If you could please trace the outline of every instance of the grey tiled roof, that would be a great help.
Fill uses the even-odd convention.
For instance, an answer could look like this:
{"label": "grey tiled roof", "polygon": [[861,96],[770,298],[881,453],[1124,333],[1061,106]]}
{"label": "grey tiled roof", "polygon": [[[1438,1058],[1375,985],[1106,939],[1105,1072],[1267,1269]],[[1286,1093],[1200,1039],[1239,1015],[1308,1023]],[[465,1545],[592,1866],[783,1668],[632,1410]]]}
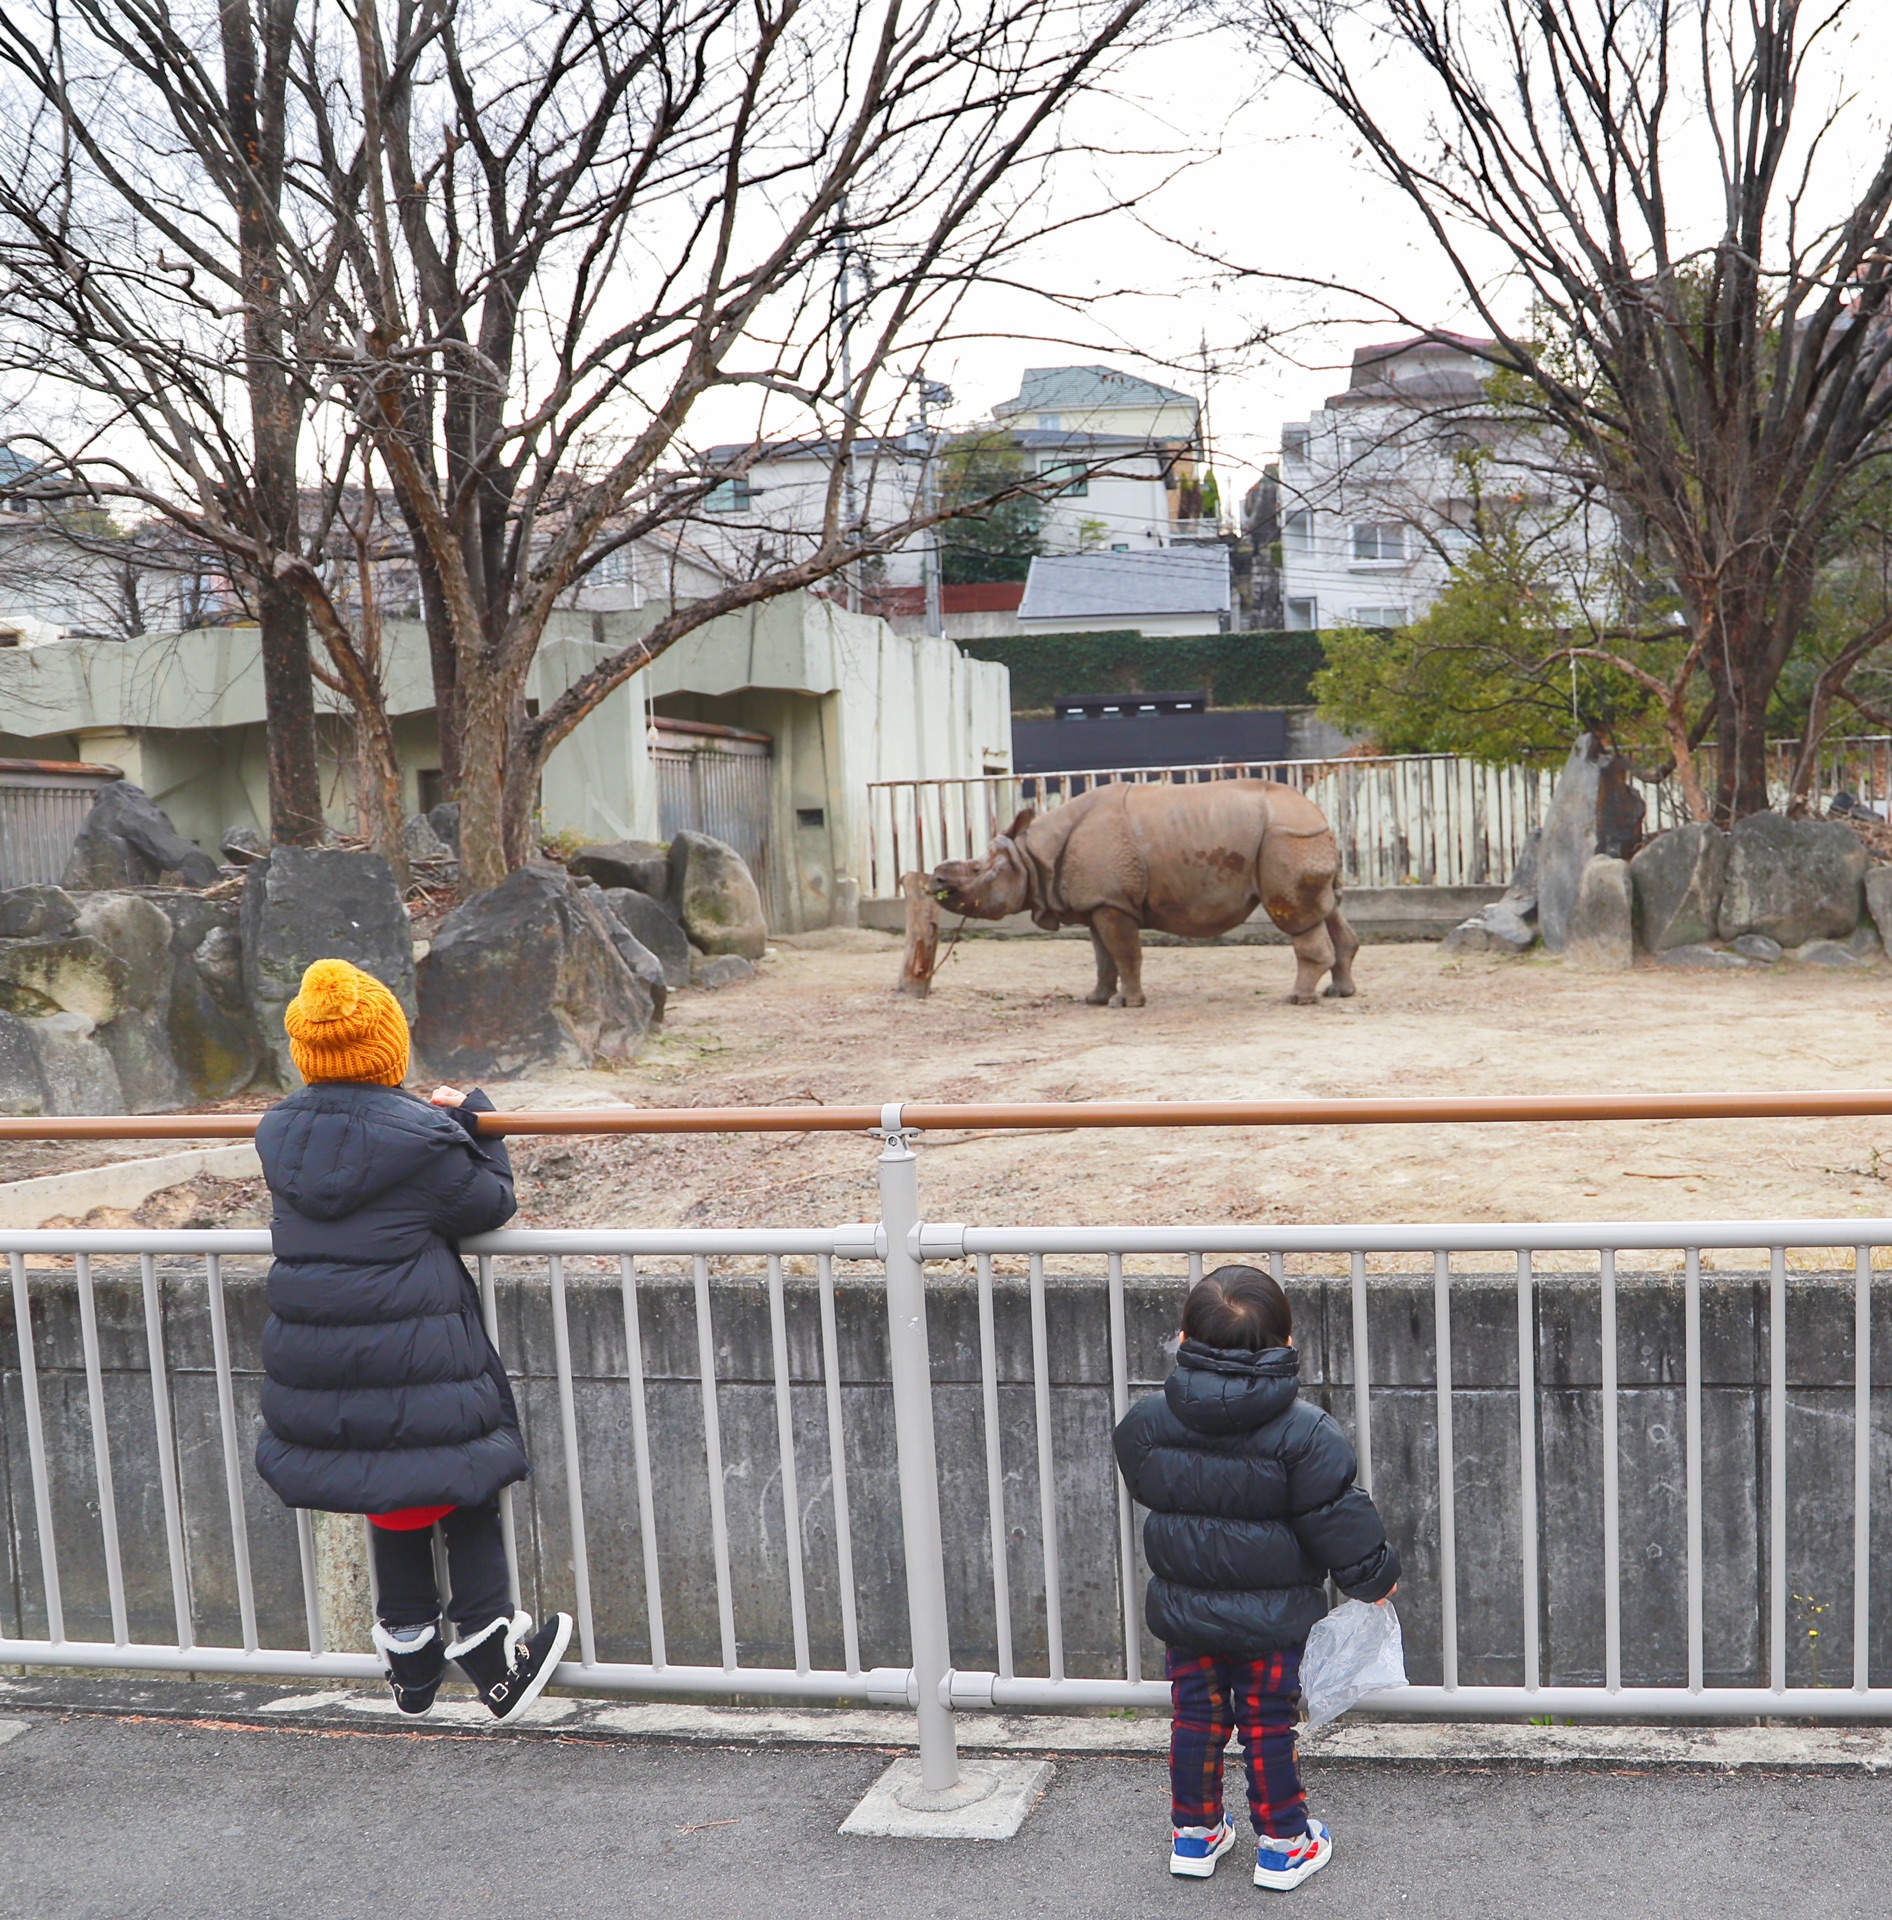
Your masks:
{"label": "grey tiled roof", "polygon": [[1134,375],[1103,366],[1083,366],[1028,368],[1023,372],[1019,396],[994,408],[995,414],[1002,417],[1018,411],[1080,411],[1097,408],[1180,405],[1195,407],[1194,397]]}
{"label": "grey tiled roof", "polygon": [[1225,549],[1172,547],[1128,554],[1111,552],[1033,558],[1019,616],[1022,620],[1225,613],[1231,606],[1229,563]]}

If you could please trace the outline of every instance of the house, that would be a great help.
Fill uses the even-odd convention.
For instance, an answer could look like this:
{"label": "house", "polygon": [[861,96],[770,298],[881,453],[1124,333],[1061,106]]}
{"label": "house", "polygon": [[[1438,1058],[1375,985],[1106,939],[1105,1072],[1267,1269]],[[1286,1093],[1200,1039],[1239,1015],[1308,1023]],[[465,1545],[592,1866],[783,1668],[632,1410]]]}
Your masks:
{"label": "house", "polygon": [[1224,547],[1171,547],[1145,552],[1098,552],[1034,558],[1019,615],[1020,632],[1094,632],[1133,629],[1149,636],[1208,634],[1229,630],[1232,605],[1229,555]]}
{"label": "house", "polygon": [[1430,332],[1361,348],[1353,356],[1348,387],[1307,418],[1283,427],[1277,500],[1282,611],[1288,629],[1397,626],[1424,614],[1492,510],[1521,515],[1572,595],[1581,600],[1614,546],[1614,523],[1608,512],[1566,486],[1528,427],[1506,418],[1489,393],[1496,342]]}
{"label": "house", "polygon": [[[758,866],[772,927],[788,932],[848,922],[867,863],[871,781],[997,773],[1009,769],[1009,678],[1003,666],[967,659],[949,641],[896,635],[885,623],[808,594],[791,594],[705,625],[607,697],[551,755],[540,790],[543,830],[591,841],[668,836],[681,827],[721,828]],[[258,629],[234,626],[113,641],[68,639],[0,654],[0,758],[102,762],[119,767],[164,807],[184,835],[213,855],[229,827],[267,825],[267,760]],[[425,629],[405,619],[387,625],[386,687],[410,811],[422,807],[440,763]],[[653,598],[637,610],[555,614],[526,689],[541,704],[648,629],[668,608]],[[351,721],[334,696],[317,687],[325,805],[338,826],[352,818]]]}

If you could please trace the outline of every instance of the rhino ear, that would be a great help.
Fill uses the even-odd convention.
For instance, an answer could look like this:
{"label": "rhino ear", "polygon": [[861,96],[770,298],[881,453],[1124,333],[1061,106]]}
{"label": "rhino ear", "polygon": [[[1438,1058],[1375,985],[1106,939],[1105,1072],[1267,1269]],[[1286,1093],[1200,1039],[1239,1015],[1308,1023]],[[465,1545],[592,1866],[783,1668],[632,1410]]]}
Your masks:
{"label": "rhino ear", "polygon": [[1024,833],[1036,818],[1036,807],[1026,807],[1020,811],[1009,827],[1005,831],[1005,837],[1015,839]]}

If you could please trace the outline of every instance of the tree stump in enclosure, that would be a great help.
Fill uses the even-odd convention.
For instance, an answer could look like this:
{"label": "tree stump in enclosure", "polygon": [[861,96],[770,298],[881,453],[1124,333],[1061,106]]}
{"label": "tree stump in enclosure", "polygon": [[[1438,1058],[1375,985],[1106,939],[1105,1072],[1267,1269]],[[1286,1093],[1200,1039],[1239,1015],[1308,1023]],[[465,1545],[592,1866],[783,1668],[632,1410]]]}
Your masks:
{"label": "tree stump in enclosure", "polygon": [[938,904],[930,890],[928,876],[918,872],[908,872],[901,877],[901,889],[905,902],[905,943],[901,973],[896,992],[926,998],[936,966],[939,931]]}

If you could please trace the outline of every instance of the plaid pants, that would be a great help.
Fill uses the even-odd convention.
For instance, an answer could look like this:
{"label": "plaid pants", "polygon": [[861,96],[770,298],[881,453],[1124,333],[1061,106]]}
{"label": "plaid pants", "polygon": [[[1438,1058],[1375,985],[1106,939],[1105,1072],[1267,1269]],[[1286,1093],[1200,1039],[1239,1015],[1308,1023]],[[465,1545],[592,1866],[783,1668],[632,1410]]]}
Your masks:
{"label": "plaid pants", "polygon": [[1232,1731],[1240,1730],[1244,1753],[1250,1817],[1257,1834],[1286,1839],[1307,1832],[1305,1797],[1296,1756],[1300,1650],[1297,1646],[1253,1661],[1168,1651],[1166,1669],[1172,1692],[1170,1763],[1173,1826],[1214,1828],[1223,1818],[1223,1754]]}

